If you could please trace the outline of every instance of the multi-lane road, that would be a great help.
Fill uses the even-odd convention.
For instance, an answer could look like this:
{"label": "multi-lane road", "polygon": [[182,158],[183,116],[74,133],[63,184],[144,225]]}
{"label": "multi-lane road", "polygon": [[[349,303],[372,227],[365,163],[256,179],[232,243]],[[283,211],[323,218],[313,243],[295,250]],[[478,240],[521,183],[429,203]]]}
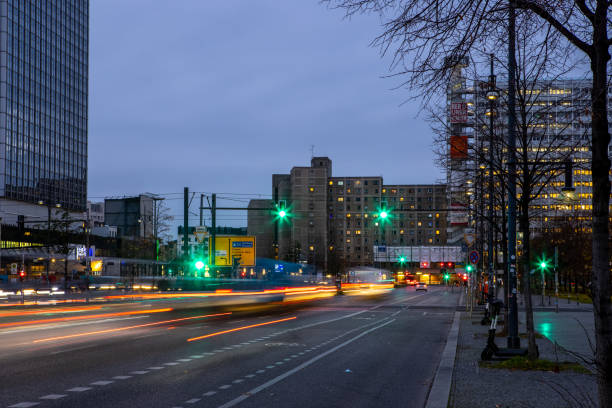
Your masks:
{"label": "multi-lane road", "polygon": [[151,300],[118,304],[95,304],[49,308],[33,307],[24,310],[0,309],[0,378],[1,384],[0,407],[260,407],[264,406],[285,407],[423,407],[440,359],[459,299],[459,291],[441,287],[415,293],[414,288],[398,288],[379,294],[353,294],[290,304],[282,303],[254,306],[203,308],[172,308],[172,302]]}

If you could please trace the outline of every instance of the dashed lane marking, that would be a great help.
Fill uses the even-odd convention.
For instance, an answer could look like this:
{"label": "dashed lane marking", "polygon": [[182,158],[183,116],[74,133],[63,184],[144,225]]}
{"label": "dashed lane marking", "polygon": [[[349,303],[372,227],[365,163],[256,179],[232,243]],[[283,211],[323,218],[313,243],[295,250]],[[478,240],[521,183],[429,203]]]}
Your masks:
{"label": "dashed lane marking", "polygon": [[113,379],[118,380],[123,380],[128,379],[133,377],[131,376],[127,376],[123,375],[125,376],[118,376],[112,377]]}
{"label": "dashed lane marking", "polygon": [[164,365],[170,366],[174,366],[180,364],[176,362],[167,362],[169,363],[164,363]]}
{"label": "dashed lane marking", "polygon": [[183,362],[188,362],[193,360],[188,358],[182,358],[184,359],[179,359],[176,361]]}
{"label": "dashed lane marking", "polygon": [[259,369],[261,370],[257,370],[256,373],[259,374],[263,373],[267,370]]}
{"label": "dashed lane marking", "polygon": [[202,396],[204,396],[208,397],[213,395],[216,394],[216,391],[209,391],[207,392],[202,394]]}
{"label": "dashed lane marking", "polygon": [[256,376],[253,374],[249,374],[244,376],[246,377],[244,378],[252,378]]}
{"label": "dashed lane marking", "polygon": [[131,373],[129,374],[142,375],[148,373],[148,371],[140,370],[138,371],[129,372]]}
{"label": "dashed lane marking", "polygon": [[195,359],[203,358],[203,356],[201,355],[193,355],[191,356],[190,357],[190,358]]}
{"label": "dashed lane marking", "polygon": [[224,385],[223,385],[218,388],[224,390],[229,388],[232,386],[228,384]]}
{"label": "dashed lane marking", "polygon": [[56,400],[61,398],[66,397],[66,394],[50,394],[41,397],[38,399],[49,400]]}
{"label": "dashed lane marking", "polygon": [[9,408],[27,408],[35,406],[41,404],[37,402],[22,402],[20,403],[9,406]]}
{"label": "dashed lane marking", "polygon": [[238,384],[244,381],[243,379],[237,379],[231,382],[234,384]]}
{"label": "dashed lane marking", "polygon": [[104,386],[113,383],[114,381],[105,380],[103,381],[98,381],[90,383],[90,385],[100,386]]}
{"label": "dashed lane marking", "polygon": [[184,402],[187,404],[194,404],[201,400],[200,398],[193,398]]}
{"label": "dashed lane marking", "polygon": [[72,388],[65,391],[72,392],[82,392],[93,389],[90,387],[76,387]]}
{"label": "dashed lane marking", "polygon": [[160,370],[165,368],[166,367],[158,366],[154,366],[156,367],[150,367],[146,369],[148,370]]}
{"label": "dashed lane marking", "polygon": [[269,365],[265,367],[268,369],[271,369],[276,367],[273,365]]}

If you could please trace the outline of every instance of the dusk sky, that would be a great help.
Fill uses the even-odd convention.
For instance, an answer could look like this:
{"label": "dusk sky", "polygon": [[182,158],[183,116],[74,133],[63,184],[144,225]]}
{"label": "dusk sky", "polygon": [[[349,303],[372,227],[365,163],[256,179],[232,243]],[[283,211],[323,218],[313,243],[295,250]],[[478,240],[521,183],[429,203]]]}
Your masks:
{"label": "dusk sky", "polygon": [[[368,45],[381,29],[377,16],[362,16],[346,21],[341,10],[330,10],[315,0],[182,0],[178,1],[108,0],[90,2],[89,193],[91,201],[102,201],[104,197],[134,195],[148,191],[166,196],[176,225],[182,222],[182,194],[185,185],[192,191],[271,195],[271,174],[289,172],[292,166],[309,164],[313,144],[315,155],[331,157],[335,176],[382,175],[386,183],[434,183],[444,177],[433,162],[432,133],[416,102],[403,103],[410,95],[407,90],[394,90],[400,79],[381,78],[389,73],[389,59],[381,59],[379,50]],[[246,214],[219,214],[219,225],[246,225]],[[194,199],[191,211],[196,214],[199,196]]]}

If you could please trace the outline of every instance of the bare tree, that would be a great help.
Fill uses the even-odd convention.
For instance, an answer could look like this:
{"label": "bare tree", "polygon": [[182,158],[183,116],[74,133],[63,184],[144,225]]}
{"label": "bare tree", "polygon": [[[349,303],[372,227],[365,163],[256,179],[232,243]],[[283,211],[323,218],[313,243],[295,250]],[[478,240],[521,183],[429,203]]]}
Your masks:
{"label": "bare tree", "polygon": [[553,2],[541,0],[348,0],[322,0],[326,3],[345,10],[348,15],[371,12],[379,14],[383,21],[383,33],[373,41],[381,47],[383,53],[391,52],[394,58],[392,67],[397,75],[408,74],[407,84],[423,90],[424,95],[431,96],[437,87],[448,80],[452,67],[443,62],[447,56],[461,58],[477,45],[490,40],[499,41],[496,30],[503,30],[509,6],[525,13],[536,16],[546,29],[551,29],[555,36],[555,41],[569,43],[584,56],[589,63],[592,76],[591,99],[591,112],[592,124],[591,135],[593,196],[592,201],[593,281],[593,298],[596,336],[596,357],[598,372],[599,405],[603,407],[612,406],[612,321],[611,284],[609,262],[609,229],[608,225],[610,190],[608,146],[610,142],[607,108],[609,48],[612,43],[609,33],[611,24],[608,15],[611,4],[610,0],[561,0]]}

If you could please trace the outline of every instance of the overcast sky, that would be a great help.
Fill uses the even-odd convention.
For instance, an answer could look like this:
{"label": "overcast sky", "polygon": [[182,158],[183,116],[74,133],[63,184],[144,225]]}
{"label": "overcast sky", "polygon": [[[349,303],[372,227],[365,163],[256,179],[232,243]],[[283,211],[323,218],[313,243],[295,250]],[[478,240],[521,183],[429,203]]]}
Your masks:
{"label": "overcast sky", "polygon": [[[378,50],[368,45],[380,30],[378,17],[366,16],[345,20],[340,10],[328,10],[316,0],[107,0],[90,2],[89,177],[89,197],[96,202],[105,197],[152,193],[182,193],[184,185],[196,191],[271,195],[271,173],[287,173],[293,165],[309,165],[311,144],[315,154],[332,158],[334,176],[382,175],[386,183],[432,183],[440,180],[443,174],[433,165],[432,132],[419,111],[419,103],[405,103],[409,91],[393,89],[399,80],[381,78],[389,73],[389,61],[381,58]],[[246,225],[246,214],[219,214],[220,224]],[[179,195],[165,195],[179,224],[182,205]],[[197,197],[192,212],[197,212]]]}

